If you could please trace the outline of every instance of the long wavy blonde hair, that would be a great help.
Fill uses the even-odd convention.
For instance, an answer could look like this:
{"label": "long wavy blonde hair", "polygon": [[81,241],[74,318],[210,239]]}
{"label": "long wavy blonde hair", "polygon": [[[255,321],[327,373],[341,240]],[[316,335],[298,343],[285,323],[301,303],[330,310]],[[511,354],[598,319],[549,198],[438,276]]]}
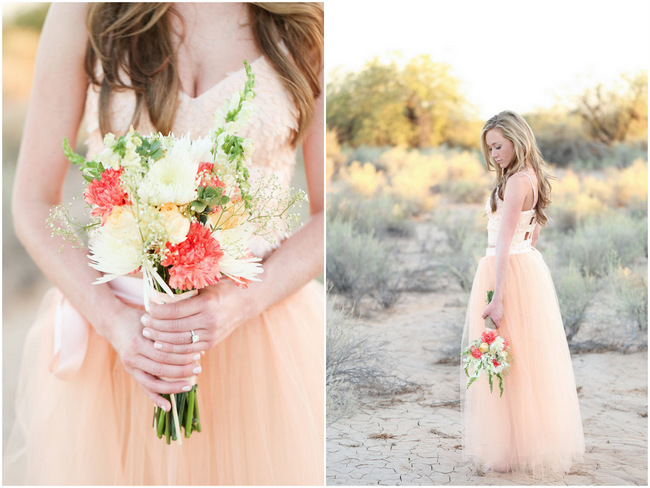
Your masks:
{"label": "long wavy blonde hair", "polygon": [[[169,93],[178,93],[180,87],[171,29],[170,15],[181,16],[169,3],[89,3],[86,21],[89,34],[85,60],[85,70],[91,82],[100,87],[99,114],[100,131],[104,134],[111,131],[109,104],[113,91],[129,89],[135,92],[136,104],[131,123],[137,126],[142,110],[146,109],[153,126],[162,133],[171,132],[179,99]],[[248,4],[252,30],[259,48],[276,71],[295,102],[298,112],[298,129],[291,142],[296,145],[304,135],[313,117],[314,101],[320,94],[319,72],[322,68],[324,33],[323,23],[324,9],[321,3],[252,3]],[[95,70],[98,60],[104,76],[98,77]]]}
{"label": "long wavy blonde hair", "polygon": [[[535,172],[538,183],[538,199],[535,207],[537,222],[543,226],[548,222],[548,216],[546,210],[551,201],[550,195],[551,191],[550,179],[554,179],[547,164],[544,160],[537,145],[535,137],[530,127],[523,117],[512,111],[503,111],[489,119],[484,126],[481,133],[481,149],[489,170],[496,172],[496,178],[490,198],[490,204],[492,211],[496,211],[496,197],[503,199],[504,190],[508,178],[514,174],[525,169],[526,165],[530,165]],[[513,162],[504,170],[494,161],[486,141],[486,133],[493,129],[499,129],[505,138],[512,142],[514,147]]]}

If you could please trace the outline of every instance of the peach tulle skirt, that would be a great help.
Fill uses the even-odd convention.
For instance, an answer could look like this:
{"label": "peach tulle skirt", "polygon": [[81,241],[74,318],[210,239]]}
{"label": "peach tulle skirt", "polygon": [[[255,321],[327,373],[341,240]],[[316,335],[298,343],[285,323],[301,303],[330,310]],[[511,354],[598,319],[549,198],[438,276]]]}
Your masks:
{"label": "peach tulle skirt", "polygon": [[203,373],[198,376],[198,395],[202,431],[184,440],[181,446],[158,439],[152,427],[153,404],[125,370],[109,343],[91,330],[87,353],[80,371],[68,381],[62,381],[47,371],[53,349],[53,326],[54,310],[61,293],[52,289],[45,298],[36,322],[28,334],[23,356],[16,405],[16,422],[5,453],[3,482],[9,484],[200,485],[322,485],[324,480],[324,306],[322,286],[313,282],[296,293],[238,328],[224,341],[201,358]]}
{"label": "peach tulle skirt", "polygon": [[[486,468],[502,471],[525,471],[539,477],[549,473],[567,472],[573,462],[581,461],[584,448],[583,431],[572,365],[556,294],[549,270],[538,250],[516,254],[510,254],[503,301],[504,317],[497,332],[510,342],[513,361],[510,372],[504,379],[504,395],[500,397],[496,381],[494,393],[490,393],[487,379],[484,375],[466,391],[467,379],[461,367],[461,402],[463,425],[463,446],[464,454]],[[471,340],[476,340],[485,328],[485,322],[481,315],[486,306],[486,291],[494,289],[495,256],[485,256],[480,261],[471,292],[462,343],[464,349]]]}

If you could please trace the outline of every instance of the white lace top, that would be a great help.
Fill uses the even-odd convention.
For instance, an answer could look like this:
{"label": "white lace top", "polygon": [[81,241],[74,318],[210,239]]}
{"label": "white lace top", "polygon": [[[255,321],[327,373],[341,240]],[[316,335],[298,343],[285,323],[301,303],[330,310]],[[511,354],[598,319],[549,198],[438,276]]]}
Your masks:
{"label": "white lace top", "polygon": [[[257,107],[257,111],[250,125],[243,129],[240,134],[251,139],[255,146],[250,171],[252,180],[261,174],[275,173],[284,187],[288,189],[295,168],[296,150],[290,143],[293,133],[298,127],[298,111],[275,70],[262,55],[250,64],[255,75],[255,88],[256,96],[253,102]],[[246,77],[243,65],[241,69],[228,75],[205,92],[194,98],[182,92],[178,93],[179,101],[173,128],[174,134],[178,136],[188,133],[194,138],[207,136],[213,126],[213,113],[222,106],[225,99],[230,97],[238,90],[243,89]],[[84,122],[88,135],[87,143],[89,157],[103,150],[103,140],[100,133],[98,115],[99,87],[90,84],[87,94]],[[112,93],[111,128],[116,135],[125,134],[129,127],[135,106],[135,96],[131,89]],[[256,238],[248,244],[255,255],[263,257],[288,236],[286,232],[279,231],[274,245],[261,238]],[[143,135],[154,131],[147,112],[143,110],[138,126],[134,128]]]}
{"label": "white lace top", "polygon": [[[537,193],[531,177],[527,173],[521,172],[528,177],[533,188],[534,202],[531,209],[521,212],[510,247],[510,254],[525,252],[532,250],[532,237],[536,222],[535,207],[537,200]],[[494,249],[497,243],[498,233],[499,233],[504,202],[497,195],[496,200],[496,211],[492,212],[489,197],[485,207],[488,218],[487,228],[488,234],[488,254],[494,254]]]}

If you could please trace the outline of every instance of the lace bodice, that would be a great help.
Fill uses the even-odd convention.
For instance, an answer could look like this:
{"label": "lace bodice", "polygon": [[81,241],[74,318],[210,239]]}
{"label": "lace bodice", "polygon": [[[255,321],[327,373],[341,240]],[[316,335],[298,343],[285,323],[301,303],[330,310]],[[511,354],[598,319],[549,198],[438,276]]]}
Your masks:
{"label": "lace bodice", "polygon": [[[290,144],[293,131],[298,129],[298,113],[290,95],[273,68],[263,55],[250,64],[255,75],[255,90],[257,94],[254,100],[257,110],[250,125],[243,129],[240,134],[251,139],[255,148],[252,158],[251,179],[261,174],[275,173],[285,188],[289,187],[295,166],[296,150]],[[213,126],[213,113],[222,106],[224,100],[243,88],[246,78],[244,67],[236,72],[232,72],[205,92],[194,98],[182,92],[178,93],[179,101],[173,128],[174,134],[178,136],[188,133],[194,138],[207,136]],[[88,136],[86,143],[89,157],[103,150],[103,140],[99,130],[98,112],[99,88],[93,85],[88,88],[84,121]],[[135,106],[135,96],[131,89],[112,93],[111,128],[116,135],[124,134],[128,130]],[[257,238],[248,244],[255,255],[264,257],[287,236],[287,232],[277,232],[275,244],[270,244],[262,238]],[[147,113],[143,110],[138,126],[134,128],[143,135],[154,131]]]}
{"label": "lace bodice", "polygon": [[[520,253],[528,251],[532,249],[532,237],[536,222],[535,210],[535,206],[529,210],[523,211],[520,214],[510,247],[510,254]],[[503,211],[503,206],[504,202],[497,196],[496,200],[497,206],[496,211],[492,212],[489,197],[485,207],[486,213],[488,217],[487,229],[488,233],[488,249],[496,247],[501,222],[501,218]]]}

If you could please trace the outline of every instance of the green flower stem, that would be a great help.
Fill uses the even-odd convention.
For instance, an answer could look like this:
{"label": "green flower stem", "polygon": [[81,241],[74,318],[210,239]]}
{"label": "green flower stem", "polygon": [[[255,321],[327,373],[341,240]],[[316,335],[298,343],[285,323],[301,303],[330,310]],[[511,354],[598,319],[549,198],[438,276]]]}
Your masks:
{"label": "green flower stem", "polygon": [[192,429],[192,420],[194,408],[196,391],[195,388],[197,387],[193,387],[193,388],[188,394],[188,405],[186,413],[185,424],[185,437],[188,438],[190,437]]}
{"label": "green flower stem", "polygon": [[193,418],[194,416],[193,427],[198,431],[196,432],[201,432],[200,421],[199,410],[198,403],[198,399],[196,399],[194,403],[194,413]]}
{"label": "green flower stem", "polygon": [[165,424],[165,412],[162,408],[158,408],[158,415],[157,434],[158,438],[161,438],[164,430]]}
{"label": "green flower stem", "polygon": [[171,427],[171,412],[166,412],[165,417],[165,429],[166,443],[170,445]]}

